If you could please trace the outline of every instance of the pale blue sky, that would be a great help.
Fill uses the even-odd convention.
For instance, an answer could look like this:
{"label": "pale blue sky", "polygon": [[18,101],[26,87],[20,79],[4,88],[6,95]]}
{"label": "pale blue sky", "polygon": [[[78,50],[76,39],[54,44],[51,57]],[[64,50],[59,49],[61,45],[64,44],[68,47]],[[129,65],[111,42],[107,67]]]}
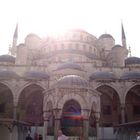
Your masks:
{"label": "pale blue sky", "polygon": [[0,2],[0,15],[1,19],[0,26],[0,35],[1,39],[0,44],[0,54],[8,53],[9,44],[12,44],[12,39],[17,21],[19,25],[18,36],[18,43],[22,43],[27,34],[31,33],[35,33],[41,37],[45,37],[52,32],[54,33],[55,31],[59,32],[66,28],[81,28],[98,37],[105,32],[111,34],[115,39],[117,44],[121,44],[121,20],[123,20],[124,27],[126,35],[127,40],[127,44],[131,46],[132,51],[132,55],[140,57],[140,43],[139,39],[140,23],[140,17],[139,15],[140,11],[139,4],[139,0],[5,0]]}

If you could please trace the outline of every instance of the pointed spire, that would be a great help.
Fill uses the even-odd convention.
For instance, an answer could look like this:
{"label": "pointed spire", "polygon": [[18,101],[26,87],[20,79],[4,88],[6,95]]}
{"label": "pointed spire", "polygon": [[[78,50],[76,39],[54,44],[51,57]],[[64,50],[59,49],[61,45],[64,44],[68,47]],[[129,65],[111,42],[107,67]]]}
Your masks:
{"label": "pointed spire", "polygon": [[13,37],[13,39],[17,39],[18,37],[18,22],[16,25],[15,31]]}
{"label": "pointed spire", "polygon": [[125,39],[126,41],[126,38],[124,30],[123,23],[121,23],[122,31],[122,39]]}
{"label": "pointed spire", "polygon": [[11,50],[10,48],[11,54],[15,56],[16,54],[17,48],[16,48],[18,37],[18,24],[17,22],[16,26],[13,36],[13,40]]}
{"label": "pointed spire", "polygon": [[127,47],[126,44],[126,38],[124,30],[123,23],[121,23],[121,28],[122,36],[121,40],[122,38],[122,45],[123,47]]}

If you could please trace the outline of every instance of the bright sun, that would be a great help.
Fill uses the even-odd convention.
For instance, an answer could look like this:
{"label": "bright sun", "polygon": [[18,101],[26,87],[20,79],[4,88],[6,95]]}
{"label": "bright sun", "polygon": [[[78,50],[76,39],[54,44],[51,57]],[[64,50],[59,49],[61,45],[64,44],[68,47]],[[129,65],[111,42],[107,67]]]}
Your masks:
{"label": "bright sun", "polygon": [[[80,28],[79,26],[80,26],[83,16],[82,12],[83,10],[84,4],[81,2],[79,6],[79,0],[77,1],[72,1],[74,0],[69,1],[63,0],[59,0],[61,1],[48,1],[48,5],[46,5],[45,6],[41,8],[45,8],[45,11],[48,11],[45,14],[45,18],[44,16],[40,16],[40,18],[38,22],[38,25],[40,25],[40,21],[43,21],[41,28],[43,28],[40,30],[44,30],[47,31],[48,34],[55,35],[60,34],[64,32],[66,31],[64,30],[72,29],[77,27]],[[77,9],[78,6],[78,11]],[[35,19],[36,21],[36,16]],[[81,15],[82,13],[82,17]]]}

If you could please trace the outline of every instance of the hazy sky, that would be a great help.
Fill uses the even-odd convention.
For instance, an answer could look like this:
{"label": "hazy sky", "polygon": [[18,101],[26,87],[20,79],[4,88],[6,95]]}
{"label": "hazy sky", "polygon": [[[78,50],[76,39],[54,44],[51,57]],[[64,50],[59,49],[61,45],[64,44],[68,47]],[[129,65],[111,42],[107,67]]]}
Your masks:
{"label": "hazy sky", "polygon": [[139,39],[140,29],[140,0],[4,0],[0,2],[0,16],[1,20],[0,25],[0,54],[4,54],[8,53],[9,44],[12,44],[12,39],[17,21],[19,26],[18,31],[18,44],[23,42],[26,35],[30,33],[34,33],[40,36],[40,37],[44,37],[51,33],[59,32],[66,28],[81,28],[94,35],[97,37],[104,33],[108,33],[112,35],[115,39],[117,44],[121,44],[121,19],[123,22],[127,40],[127,44],[131,46],[132,55],[140,57],[140,43]]}

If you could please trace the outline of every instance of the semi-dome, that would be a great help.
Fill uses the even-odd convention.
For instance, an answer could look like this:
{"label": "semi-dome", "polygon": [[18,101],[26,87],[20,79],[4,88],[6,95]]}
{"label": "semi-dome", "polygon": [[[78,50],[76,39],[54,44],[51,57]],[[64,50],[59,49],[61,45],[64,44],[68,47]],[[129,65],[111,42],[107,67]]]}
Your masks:
{"label": "semi-dome", "polygon": [[130,57],[125,60],[125,65],[134,64],[140,64],[140,58],[136,57]]}
{"label": "semi-dome", "polygon": [[10,55],[0,55],[0,62],[4,62],[15,63],[15,57]]}
{"label": "semi-dome", "polygon": [[111,72],[96,72],[92,74],[91,75],[89,78],[91,81],[94,80],[103,80],[116,79],[116,76]]}
{"label": "semi-dome", "polygon": [[73,69],[77,70],[82,71],[82,68],[77,64],[73,62],[68,62],[63,64],[62,64],[57,67],[57,70],[66,69]]}
{"label": "semi-dome", "polygon": [[0,70],[0,79],[6,79],[17,78],[15,79],[19,78],[19,75],[15,72],[11,70],[7,70],[3,69],[5,70]]}
{"label": "semi-dome", "polygon": [[119,78],[125,80],[132,79],[140,79],[140,72],[134,71],[136,72],[131,72],[133,71],[126,73],[125,73]]}
{"label": "semi-dome", "polygon": [[83,78],[79,76],[75,75],[68,75],[66,76],[65,76],[59,79],[54,85],[54,86],[61,87],[66,87],[64,86],[73,87],[74,86],[75,87],[88,88],[89,86],[88,80],[87,82],[84,78]]}
{"label": "semi-dome", "polygon": [[24,78],[31,79],[49,79],[49,74],[45,72],[37,71],[28,71],[24,73]]}
{"label": "semi-dome", "polygon": [[102,34],[99,38],[99,39],[110,38],[114,40],[113,36],[109,34]]}

